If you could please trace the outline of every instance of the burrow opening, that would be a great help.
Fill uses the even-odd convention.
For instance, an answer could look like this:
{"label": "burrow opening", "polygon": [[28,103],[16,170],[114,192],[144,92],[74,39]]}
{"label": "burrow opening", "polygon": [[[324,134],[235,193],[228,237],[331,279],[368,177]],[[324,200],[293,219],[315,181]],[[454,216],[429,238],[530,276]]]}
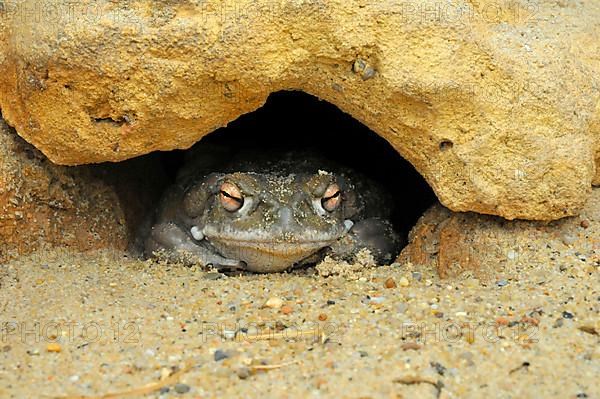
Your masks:
{"label": "burrow opening", "polygon": [[[308,149],[316,151],[344,166],[363,173],[385,186],[394,198],[394,209],[392,221],[397,231],[406,235],[426,209],[434,203],[436,198],[431,188],[411,164],[400,156],[387,141],[332,104],[297,90],[272,93],[264,106],[253,112],[243,115],[236,120],[204,137],[192,149],[157,152],[118,163],[64,167],[53,165],[37,150],[23,140],[11,129],[15,138],[13,150],[27,155],[22,162],[29,167],[42,168],[49,177],[52,188],[63,181],[81,180],[81,187],[60,186],[59,195],[55,200],[61,203],[65,196],[68,203],[84,200],[90,195],[108,198],[96,190],[98,179],[115,189],[124,218],[124,226],[130,251],[138,256],[142,237],[140,231],[149,223],[163,193],[174,181],[179,169],[198,145],[215,144],[237,147],[253,147],[270,154],[275,154],[292,149]],[[85,234],[77,234],[74,247],[81,249],[102,247],[104,241],[108,245],[106,232],[94,239],[92,229]],[[54,235],[47,232],[40,235],[42,241],[47,238],[50,245],[74,245],[60,240],[56,241]],[[77,209],[69,205],[61,212],[77,220],[87,220],[76,215]],[[45,200],[33,198],[31,206],[45,208]],[[33,241],[27,248],[22,248],[17,252],[24,253],[40,244]],[[121,221],[112,220],[109,215],[105,223],[100,223],[107,226],[114,222],[121,226]],[[91,213],[99,211],[93,207],[82,207]],[[27,223],[29,217],[25,216],[19,223]],[[59,212],[50,204],[50,211]],[[87,240],[97,240],[97,244]]]}
{"label": "burrow opening", "polygon": [[270,94],[265,104],[254,112],[243,115],[223,128],[218,129],[203,138],[189,150],[177,150],[159,153],[159,159],[167,176],[166,183],[173,183],[178,170],[184,163],[187,151],[193,151],[194,147],[209,144],[258,149],[274,155],[293,149],[301,149],[319,152],[326,157],[344,166],[361,172],[385,186],[393,196],[394,200],[393,224],[398,231],[407,234],[417,220],[435,201],[436,197],[429,185],[410,163],[401,157],[387,141],[361,123],[332,104],[300,91],[283,91]]}

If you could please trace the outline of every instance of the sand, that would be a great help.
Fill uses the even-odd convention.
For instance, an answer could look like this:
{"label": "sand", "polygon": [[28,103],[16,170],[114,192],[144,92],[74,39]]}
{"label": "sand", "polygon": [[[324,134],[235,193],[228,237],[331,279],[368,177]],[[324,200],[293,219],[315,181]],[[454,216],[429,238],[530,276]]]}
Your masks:
{"label": "sand", "polygon": [[395,264],[390,266],[364,268],[340,275],[313,268],[286,273],[225,275],[200,269],[134,259],[117,252],[94,252],[79,254],[66,251],[47,251],[20,258],[0,267],[0,398],[51,397],[183,397],[187,398],[248,397],[423,398],[522,397],[600,398],[600,260],[597,240],[600,235],[600,219],[589,214],[585,229],[573,218],[569,240],[533,237],[518,259],[486,266],[493,272],[490,279],[480,280],[468,273],[442,281],[432,265]]}

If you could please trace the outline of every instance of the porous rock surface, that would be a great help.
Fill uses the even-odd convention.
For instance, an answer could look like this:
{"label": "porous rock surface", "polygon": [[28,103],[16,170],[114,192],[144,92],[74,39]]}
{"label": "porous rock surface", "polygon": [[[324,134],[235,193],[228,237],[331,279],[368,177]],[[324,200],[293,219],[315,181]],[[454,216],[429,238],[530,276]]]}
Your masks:
{"label": "porous rock surface", "polygon": [[28,253],[46,247],[59,247],[70,248],[82,251],[103,248],[124,249],[127,245],[128,234],[125,215],[114,187],[95,175],[89,167],[68,167],[54,165],[42,154],[18,136],[0,118],[0,264],[17,255]]}
{"label": "porous rock surface", "polygon": [[333,103],[389,141],[425,177],[443,204],[453,211],[472,211],[512,218],[551,220],[578,213],[590,194],[592,181],[600,183],[598,169],[600,149],[600,45],[600,3],[593,0],[571,1],[420,1],[371,2],[360,0],[305,1],[299,0],[181,1],[163,0],[123,2],[104,0],[86,2],[25,0],[20,2],[0,1],[0,106],[6,120],[25,138],[56,163],[67,165],[123,160],[153,151],[189,147],[201,137],[262,105],[271,91],[301,90]]}
{"label": "porous rock surface", "polygon": [[[454,213],[438,204],[430,208],[419,220],[409,235],[409,245],[402,251],[398,261],[404,264],[408,262],[420,266],[426,265],[435,267],[441,277],[456,277],[465,273],[473,274],[483,280],[489,280],[502,268],[511,267],[517,270],[525,265],[532,267],[553,263],[561,255],[570,257],[570,261],[560,265],[561,269],[582,262],[589,261],[595,265],[594,273],[600,265],[600,188],[593,188],[591,196],[579,216],[566,218],[551,222],[529,221],[507,221],[498,217],[473,213]],[[548,260],[548,253],[552,254]]]}

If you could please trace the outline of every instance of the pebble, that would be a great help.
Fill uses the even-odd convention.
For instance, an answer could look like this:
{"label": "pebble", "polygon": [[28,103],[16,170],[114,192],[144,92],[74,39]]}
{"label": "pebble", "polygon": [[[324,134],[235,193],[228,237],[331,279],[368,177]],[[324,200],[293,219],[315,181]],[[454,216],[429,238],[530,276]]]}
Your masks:
{"label": "pebble", "polygon": [[553,325],[553,328],[558,328],[563,326],[564,322],[562,318],[558,318]]}
{"label": "pebble", "polygon": [[270,297],[266,302],[264,306],[267,307],[275,309],[278,309],[282,307],[283,305],[283,300],[277,297]]}
{"label": "pebble", "polygon": [[421,281],[422,279],[422,274],[419,272],[412,272],[412,278],[416,281]]}
{"label": "pebble", "polygon": [[229,357],[229,355],[224,351],[219,349],[215,351],[214,356],[214,360],[216,361],[220,361],[225,359]]}
{"label": "pebble", "polygon": [[49,343],[46,347],[47,352],[54,353],[60,353],[62,350],[61,346],[57,343]]}
{"label": "pebble", "polygon": [[241,367],[236,370],[236,372],[237,376],[241,379],[247,379],[250,375],[250,370],[246,367]]}
{"label": "pebble", "polygon": [[368,65],[365,69],[363,75],[362,73],[362,78],[363,80],[367,80],[375,76],[375,69],[369,66]]}
{"label": "pebble", "polygon": [[400,263],[396,262],[393,263],[389,266],[396,268],[403,266]]}
{"label": "pebble", "polygon": [[391,278],[386,279],[384,284],[385,288],[391,289],[392,288],[396,288],[396,283],[394,279],[390,277]]}
{"label": "pebble", "polygon": [[318,319],[321,321],[326,321],[328,317],[327,314],[321,313],[320,315],[319,313]]}
{"label": "pebble", "polygon": [[225,276],[221,273],[215,272],[208,272],[202,277],[207,280],[217,280],[222,278]]}
{"label": "pebble", "polygon": [[31,356],[38,356],[40,353],[39,349],[35,348],[36,349],[27,350],[27,352],[26,353]]}
{"label": "pebble", "polygon": [[369,300],[370,303],[379,304],[384,302],[386,298],[381,296],[373,296],[375,297],[371,297]]}
{"label": "pebble", "polygon": [[292,313],[293,312],[293,308],[289,305],[285,305],[281,307],[281,313],[285,314],[287,315]]}
{"label": "pebble", "polygon": [[496,282],[497,286],[502,287],[506,286],[507,284],[508,286],[508,281],[505,279],[501,279]]}
{"label": "pebble", "polygon": [[581,227],[587,229],[589,226],[589,221],[585,220],[582,220],[580,224]]}
{"label": "pebble", "polygon": [[182,394],[189,392],[191,388],[190,387],[189,385],[181,383],[177,383],[174,387],[175,392]]}
{"label": "pebble", "polygon": [[329,305],[335,305],[336,302],[333,300],[327,300],[326,304]]}
{"label": "pebble", "polygon": [[11,346],[9,345],[4,345],[2,348],[2,352],[9,352],[11,350]]}
{"label": "pebble", "polygon": [[515,260],[517,256],[517,252],[511,249],[511,250],[508,251],[507,255],[508,259],[513,260]]}
{"label": "pebble", "polygon": [[407,278],[403,276],[403,277],[400,278],[399,282],[400,286],[405,287],[409,286],[410,283],[409,282]]}
{"label": "pebble", "polygon": [[408,342],[401,345],[401,349],[405,351],[410,350],[420,350],[422,347],[423,346],[415,342]]}
{"label": "pebble", "polygon": [[80,378],[79,375],[73,375],[69,377],[69,381],[75,383],[73,382],[77,382]]}
{"label": "pebble", "polygon": [[375,72],[376,73],[375,69],[371,66],[365,61],[361,59],[357,59],[354,63],[352,68],[354,73],[360,74],[363,80],[367,80],[375,76]]}
{"label": "pebble", "polygon": [[225,329],[224,331],[223,329],[223,337],[228,340],[232,340],[235,338],[236,334],[236,330],[229,330]]}
{"label": "pebble", "polygon": [[562,238],[562,242],[567,246],[572,244],[576,241],[576,237],[570,234],[563,234]]}
{"label": "pebble", "polygon": [[368,357],[368,352],[362,350],[358,351],[358,352],[361,358],[364,357]]}
{"label": "pebble", "polygon": [[570,312],[566,311],[563,311],[562,313],[562,317],[565,319],[572,319],[574,318],[574,314]]}
{"label": "pebble", "polygon": [[475,342],[475,335],[473,331],[468,331],[466,335],[465,339],[467,343],[472,344]]}

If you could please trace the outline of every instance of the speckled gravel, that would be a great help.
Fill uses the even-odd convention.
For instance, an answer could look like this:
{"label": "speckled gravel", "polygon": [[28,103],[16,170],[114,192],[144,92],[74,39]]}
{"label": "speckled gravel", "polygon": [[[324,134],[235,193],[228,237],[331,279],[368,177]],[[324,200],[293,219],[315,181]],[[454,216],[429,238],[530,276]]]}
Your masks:
{"label": "speckled gravel", "polygon": [[148,397],[336,397],[340,398],[441,397],[529,397],[600,398],[600,297],[599,258],[600,216],[587,214],[584,228],[576,217],[566,227],[575,239],[565,245],[561,231],[549,236],[531,238],[528,246],[519,248],[519,257],[500,265],[486,265],[492,272],[488,282],[467,274],[441,281],[432,266],[402,265],[366,268],[351,277],[342,275],[320,276],[312,269],[272,275],[216,275],[192,268],[133,260],[116,253],[75,254],[66,252],[39,253],[0,267],[0,306],[3,324],[0,333],[0,398],[104,394],[132,390],[179,374],[179,378]]}

